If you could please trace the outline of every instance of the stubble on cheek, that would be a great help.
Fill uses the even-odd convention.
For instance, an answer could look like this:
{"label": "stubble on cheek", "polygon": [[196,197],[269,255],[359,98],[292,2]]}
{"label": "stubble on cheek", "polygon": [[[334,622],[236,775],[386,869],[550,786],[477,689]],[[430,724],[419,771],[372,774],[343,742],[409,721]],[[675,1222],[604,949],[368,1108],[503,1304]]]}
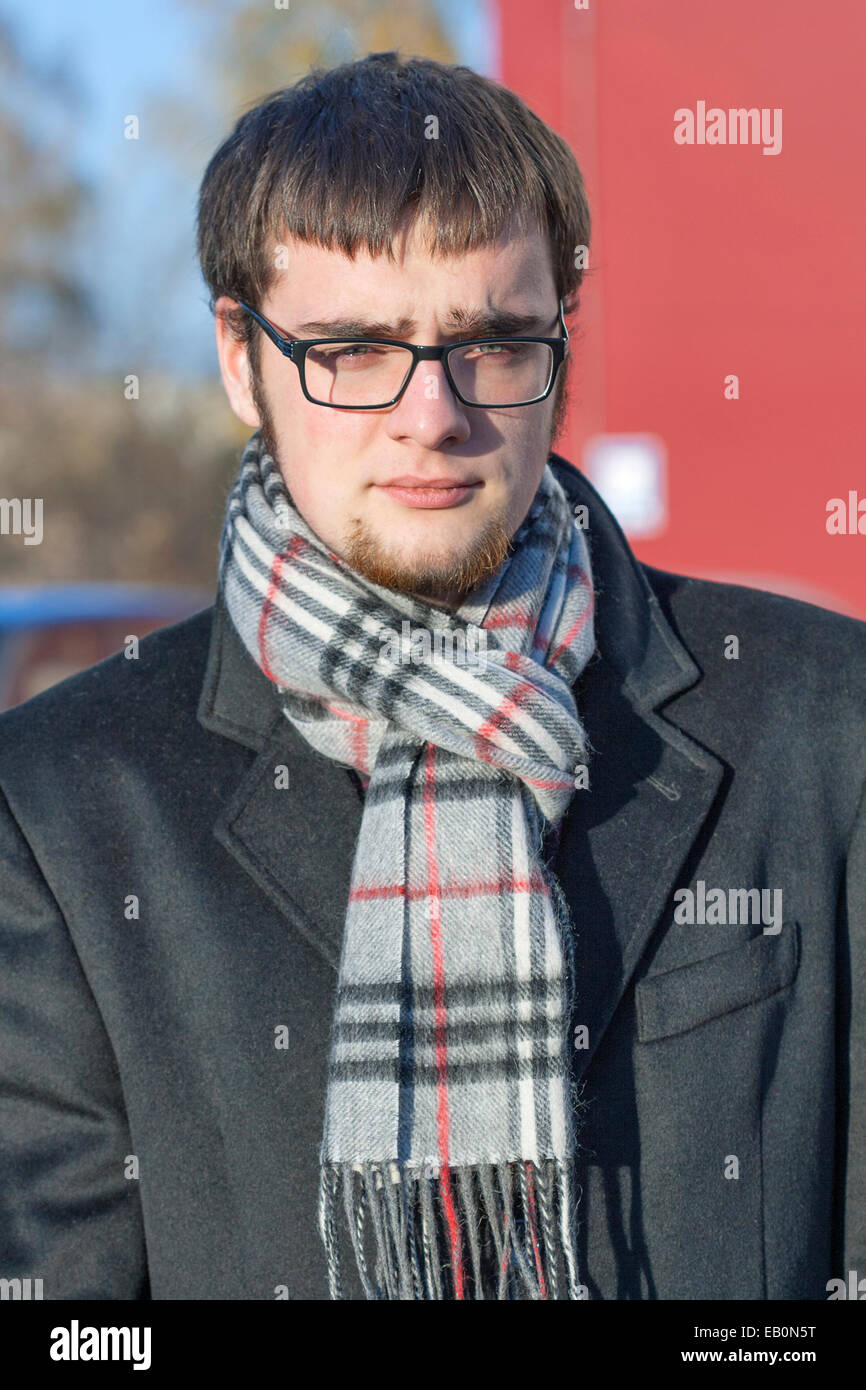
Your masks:
{"label": "stubble on cheek", "polygon": [[255,365],[251,364],[251,391],[253,402],[259,417],[259,430],[265,450],[282,470],[277,454],[277,448],[274,423],[264,390],[260,373]]}

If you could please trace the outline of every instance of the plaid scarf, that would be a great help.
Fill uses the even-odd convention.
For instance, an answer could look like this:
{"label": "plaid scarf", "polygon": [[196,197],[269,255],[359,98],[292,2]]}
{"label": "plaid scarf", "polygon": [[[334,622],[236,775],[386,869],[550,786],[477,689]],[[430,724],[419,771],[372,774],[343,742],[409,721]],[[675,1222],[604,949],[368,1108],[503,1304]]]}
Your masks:
{"label": "plaid scarf", "polygon": [[[572,929],[562,894],[544,858],[544,834],[559,823],[578,784],[587,748],[571,688],[594,651],[593,596],[587,542],[549,465],[505,563],[452,614],[369,582],[333,554],[302,519],[257,431],[248,442],[228,504],[220,551],[220,583],[231,619],[248,651],[279,691],[283,712],[314,749],[370,778],[353,867],[336,997],[322,1145],[319,1214],[332,1298],[343,1297],[340,1249],[354,1259],[367,1297],[376,1299],[579,1298],[571,1176],[574,1146],[571,1087]],[[488,642],[484,662],[477,660],[481,636]]]}

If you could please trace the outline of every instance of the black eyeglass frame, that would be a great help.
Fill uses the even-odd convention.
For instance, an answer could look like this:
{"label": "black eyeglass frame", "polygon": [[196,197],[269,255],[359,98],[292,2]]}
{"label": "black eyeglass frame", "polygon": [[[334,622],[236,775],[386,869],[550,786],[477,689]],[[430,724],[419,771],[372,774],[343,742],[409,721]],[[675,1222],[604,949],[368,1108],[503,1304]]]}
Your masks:
{"label": "black eyeglass frame", "polygon": [[[280,352],[298,368],[303,394],[311,403],[334,409],[355,410],[383,410],[397,403],[407,388],[419,361],[441,361],[451,390],[461,403],[472,408],[489,409],[511,409],[539,403],[547,398],[553,389],[559,370],[568,350],[569,336],[564,317],[563,300],[559,299],[558,320],[565,336],[555,338],[522,336],[508,336],[467,340],[436,346],[418,345],[391,339],[367,337],[338,337],[303,340],[287,338],[270,322],[241,300],[236,301],[261,327]],[[305,375],[305,357],[310,348],[329,343],[374,343],[404,348],[410,350],[414,358],[400,389],[391,400],[375,405],[344,406],[318,400],[308,392]],[[485,405],[465,399],[455,384],[448,361],[449,352],[471,346],[492,342],[543,343],[553,350],[553,362],[549,383],[543,393],[528,401]]]}

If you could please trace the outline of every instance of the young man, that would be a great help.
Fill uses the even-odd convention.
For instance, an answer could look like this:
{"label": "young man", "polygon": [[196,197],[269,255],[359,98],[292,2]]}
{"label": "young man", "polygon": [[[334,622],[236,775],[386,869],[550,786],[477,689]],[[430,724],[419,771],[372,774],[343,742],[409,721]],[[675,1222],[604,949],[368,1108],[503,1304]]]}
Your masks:
{"label": "young man", "polygon": [[279,92],[245,115],[210,163],[201,188],[198,246],[215,313],[221,373],[233,411],[253,430],[227,507],[215,606],[60,685],[0,718],[2,893],[2,1276],[43,1278],[45,1298],[825,1299],[829,1281],[866,1267],[863,942],[866,919],[866,626],[791,600],[653,571],[637,562],[612,516],[579,473],[550,450],[561,417],[588,208],[574,156],[515,96],[466,69],[379,53]]}

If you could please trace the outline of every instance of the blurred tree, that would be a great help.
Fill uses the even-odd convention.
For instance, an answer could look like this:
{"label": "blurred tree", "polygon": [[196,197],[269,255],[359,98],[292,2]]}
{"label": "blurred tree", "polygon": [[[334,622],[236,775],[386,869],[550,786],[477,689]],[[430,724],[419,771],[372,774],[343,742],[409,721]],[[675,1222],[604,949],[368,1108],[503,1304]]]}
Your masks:
{"label": "blurred tree", "polygon": [[0,352],[14,347],[16,360],[38,353],[59,363],[93,315],[89,299],[70,264],[69,247],[74,230],[91,197],[89,188],[70,165],[62,137],[74,112],[77,96],[69,74],[61,69],[45,70],[27,58],[11,26],[0,15],[0,184],[9,195],[0,200]]}
{"label": "blurred tree", "polygon": [[177,96],[161,99],[149,114],[151,125],[168,150],[192,172],[200,173],[208,154],[242,111],[273,91],[289,86],[313,67],[330,67],[372,52],[397,49],[407,56],[425,56],[449,63],[457,60],[434,0],[373,0],[285,0],[285,9],[274,3],[241,3],[237,0],[184,0],[199,22],[201,79],[189,83],[192,98]]}
{"label": "blurred tree", "polygon": [[214,44],[222,60],[214,70],[218,73],[227,114],[231,116],[269,92],[291,84],[313,66],[330,67],[376,51],[398,49],[408,56],[424,56],[447,62],[456,61],[433,0],[371,0],[285,0],[285,8],[277,8],[277,3],[238,5],[236,0],[187,0],[198,9],[206,8]]}

